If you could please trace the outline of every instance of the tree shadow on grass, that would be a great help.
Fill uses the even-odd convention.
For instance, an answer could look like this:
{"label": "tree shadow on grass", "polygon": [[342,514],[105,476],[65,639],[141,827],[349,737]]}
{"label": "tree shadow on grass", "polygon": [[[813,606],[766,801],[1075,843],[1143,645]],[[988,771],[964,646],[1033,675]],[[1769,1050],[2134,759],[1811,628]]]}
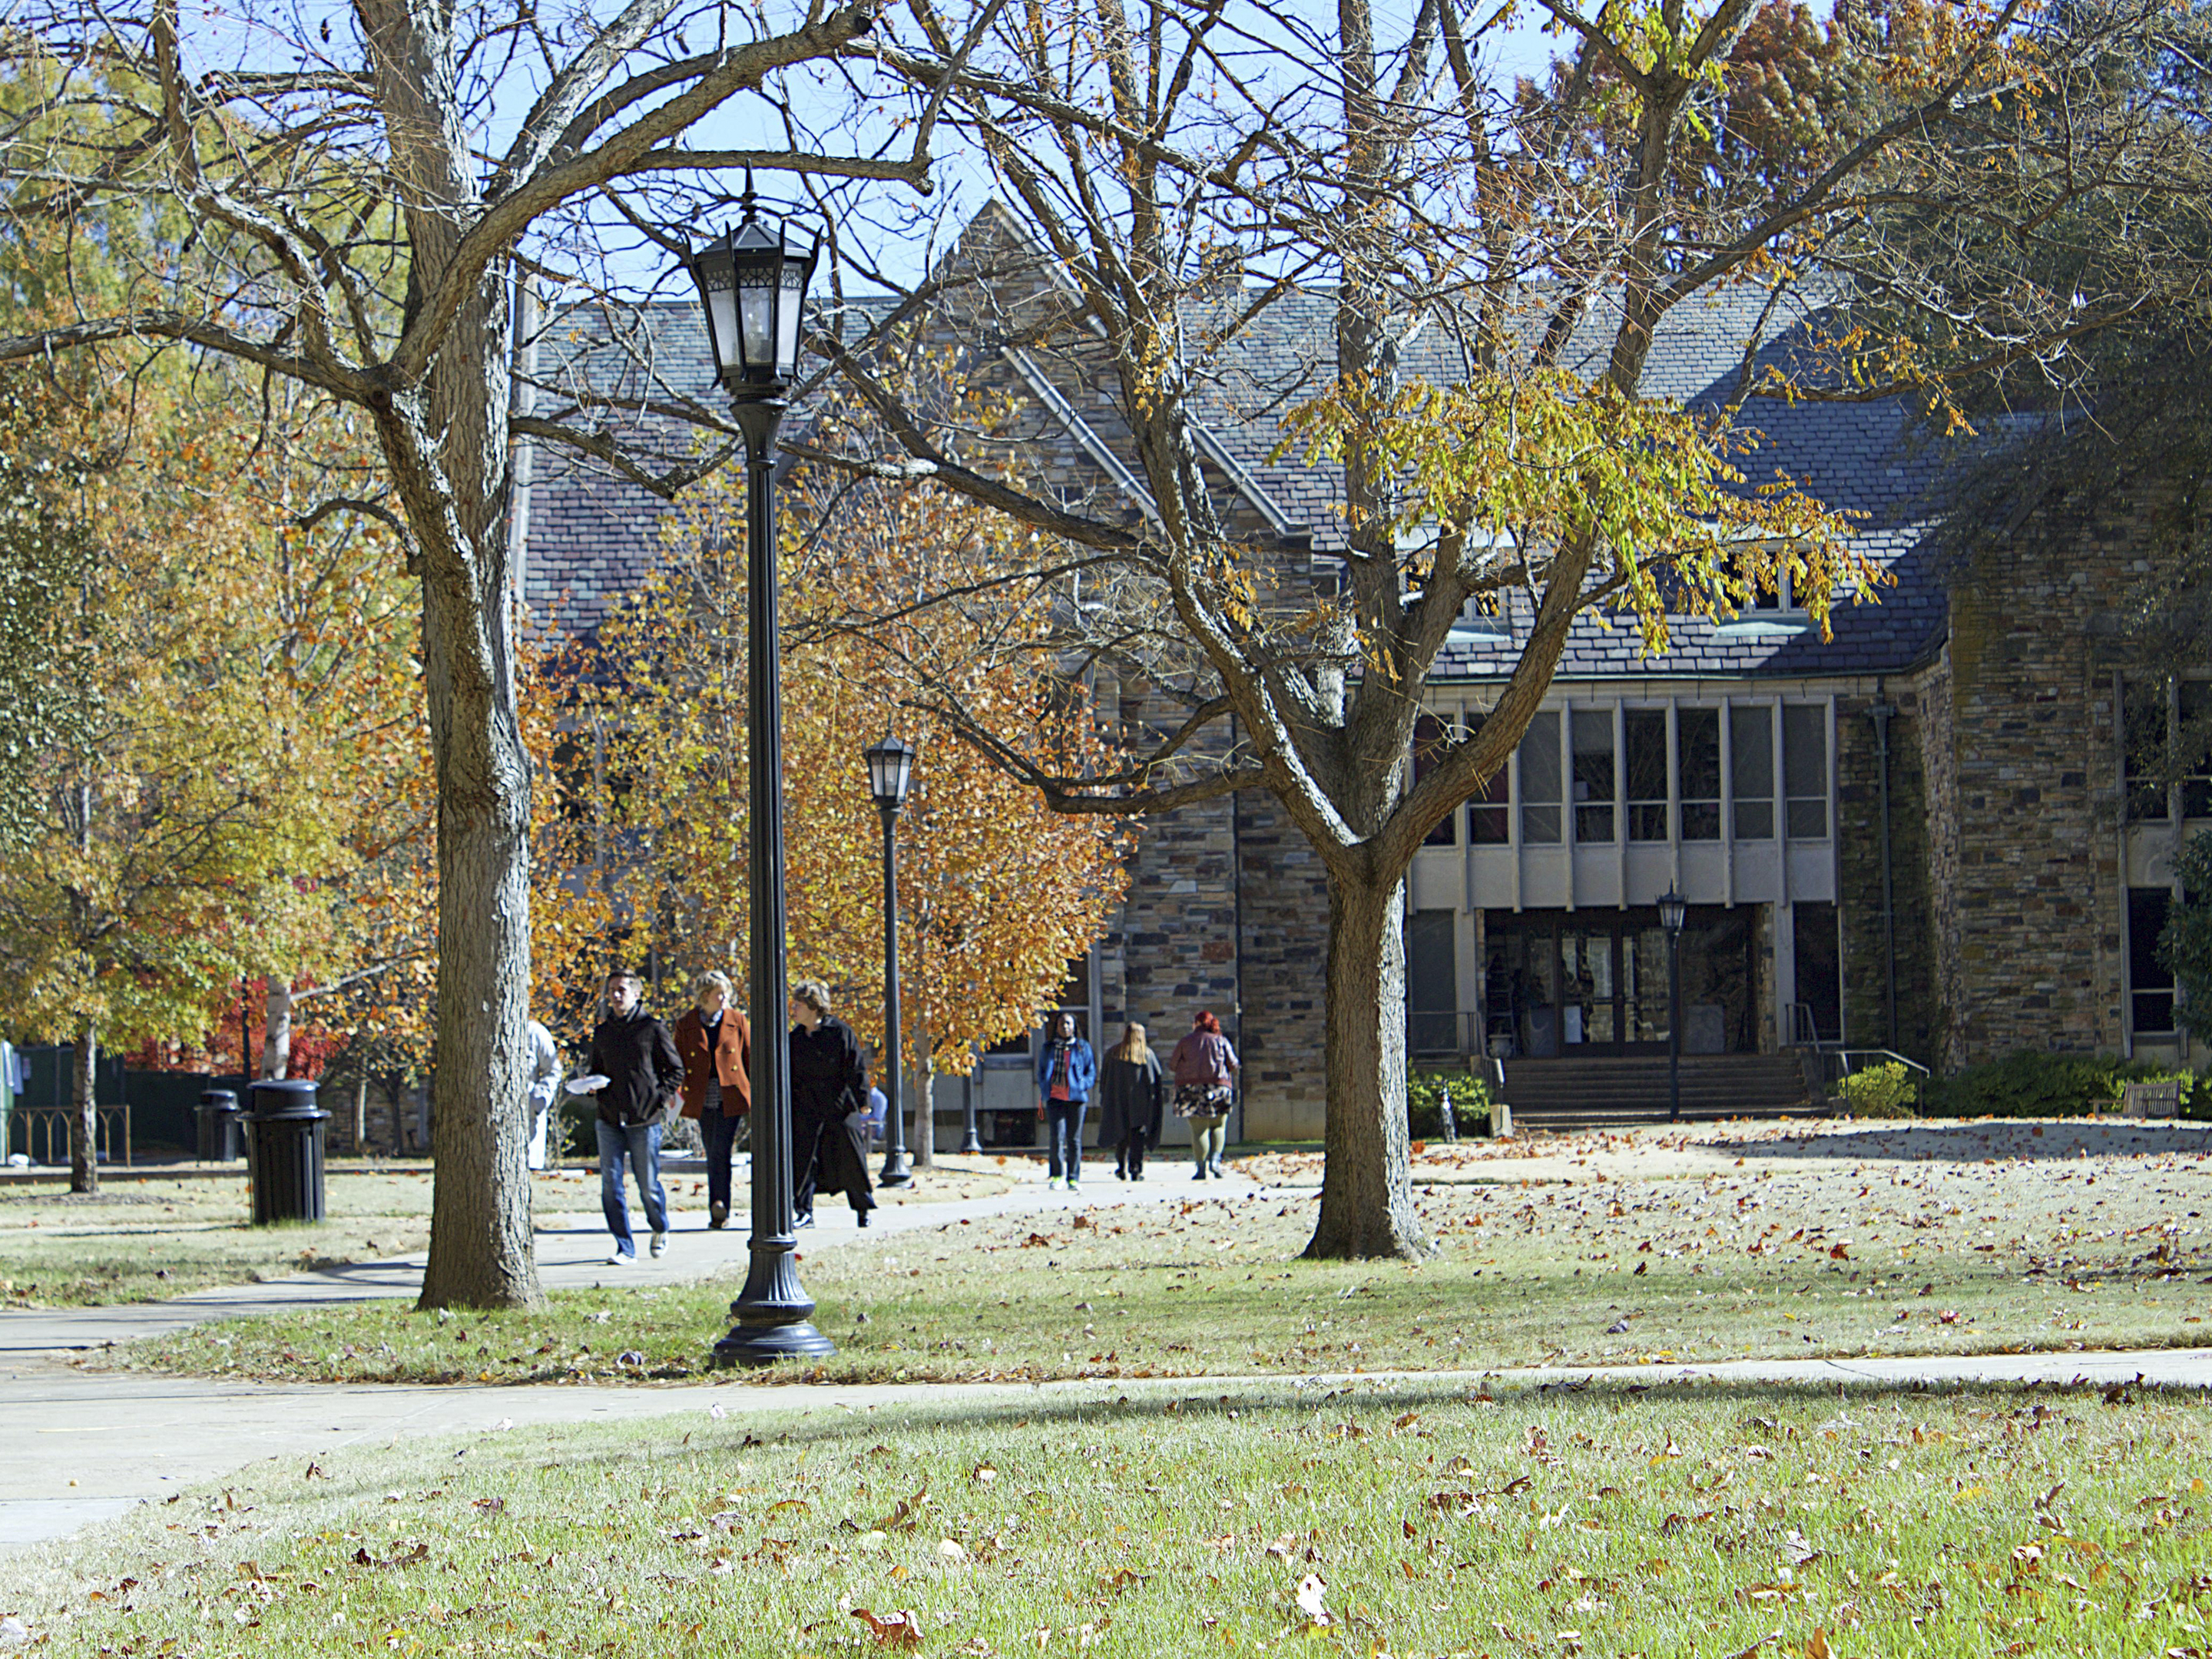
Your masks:
{"label": "tree shadow on grass", "polygon": [[1977,1163],[1993,1160],[2146,1157],[2173,1154],[2212,1155],[2212,1124],[2134,1122],[2117,1120],[2056,1119],[2039,1121],[1914,1121],[1767,1139],[1720,1139],[1711,1143],[1711,1151],[1745,1158],[1829,1158],[1844,1162],[1876,1161]]}

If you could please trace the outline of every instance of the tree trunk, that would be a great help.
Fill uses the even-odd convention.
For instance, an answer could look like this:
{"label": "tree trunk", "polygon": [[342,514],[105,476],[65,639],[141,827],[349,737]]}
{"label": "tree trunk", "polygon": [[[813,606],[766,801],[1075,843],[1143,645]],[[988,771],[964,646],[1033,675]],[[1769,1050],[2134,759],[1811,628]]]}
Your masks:
{"label": "tree trunk", "polygon": [[365,1066],[356,1087],[352,1123],[352,1150],[354,1157],[365,1158],[368,1155],[368,1097],[369,1085],[368,1075]]}
{"label": "tree trunk", "polygon": [[[426,667],[439,785],[439,973],[433,1087],[434,1210],[421,1306],[525,1307],[543,1302],[535,1269],[526,1157],[526,1094],[532,1055],[526,1030],[531,971],[529,921],[528,761],[519,728],[511,675],[477,672],[486,657],[506,658],[508,614],[495,596],[479,610],[463,583],[444,583],[434,571],[425,580]],[[457,672],[456,656],[474,659]]]}
{"label": "tree trunk", "polygon": [[[396,386],[371,401],[380,446],[416,548],[423,587],[422,659],[439,804],[439,956],[433,1090],[434,1209],[421,1306],[516,1307],[542,1304],[534,1260],[526,1155],[530,1045],[529,760],[520,732],[515,682],[510,541],[512,349],[507,266],[496,261],[478,274],[416,386]],[[458,258],[465,234],[482,212],[480,163],[461,86],[465,53],[454,9],[416,0],[359,0],[356,9],[368,40],[374,92],[392,146],[392,171],[406,212],[410,316]]]}
{"label": "tree trunk", "polygon": [[287,973],[272,969],[266,977],[267,994],[260,1074],[265,1079],[288,1079],[292,1036],[292,999]]}
{"label": "tree trunk", "polygon": [[1408,1130],[1406,1108],[1404,900],[1403,879],[1382,884],[1333,875],[1330,884],[1330,930],[1326,983],[1326,1156],[1319,1219],[1305,1255],[1313,1259],[1391,1257],[1418,1261],[1434,1251],[1413,1206],[1408,1169]]}
{"label": "tree trunk", "polygon": [[70,1124],[72,1194],[95,1194],[99,1188],[97,1153],[96,1065],[97,1051],[96,1028],[88,1023],[72,1050],[72,1110]]}

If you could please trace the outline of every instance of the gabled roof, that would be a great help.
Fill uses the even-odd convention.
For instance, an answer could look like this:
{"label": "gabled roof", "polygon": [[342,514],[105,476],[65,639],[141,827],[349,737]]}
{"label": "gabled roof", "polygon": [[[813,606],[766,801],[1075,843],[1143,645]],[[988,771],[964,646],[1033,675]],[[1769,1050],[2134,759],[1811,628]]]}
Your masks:
{"label": "gabled roof", "polygon": [[[1900,671],[1924,657],[1942,637],[1946,605],[1932,538],[1948,450],[1918,440],[1911,410],[1900,403],[1822,403],[1752,399],[1736,422],[1759,434],[1759,448],[1741,463],[1753,487],[1783,471],[1828,506],[1864,514],[1854,546],[1891,579],[1873,604],[1838,605],[1829,642],[1799,627],[1681,619],[1667,652],[1646,659],[1634,625],[1579,618],[1558,671],[1562,677],[1826,676]],[[1304,552],[1341,547],[1340,477],[1334,467],[1310,465],[1281,443],[1285,411],[1323,388],[1334,353],[1334,305],[1328,294],[1301,293],[1278,299],[1219,356],[1192,399],[1200,455],[1224,493],[1243,502],[1254,528]],[[529,506],[526,595],[571,636],[591,634],[656,561],[659,502],[647,491],[540,451]],[[1677,306],[1658,328],[1644,381],[1648,392],[1716,410],[1739,397],[1748,342],[1759,341],[1752,371],[1812,350],[1824,318],[1810,307],[1778,319],[1769,292],[1749,285]],[[979,338],[968,365],[1032,401],[1040,430],[1058,430],[1062,455],[1092,471],[1100,501],[1118,501],[1133,520],[1154,513],[1109,384],[1073,358]],[[572,353],[600,385],[617,377],[633,396],[698,395],[714,381],[703,329],[692,305],[648,307],[628,349],[617,349],[602,318],[579,318],[549,349]],[[1507,673],[1531,617],[1525,594],[1509,600],[1503,637],[1455,634],[1436,667],[1437,681],[1482,681]],[[1457,342],[1443,325],[1419,331],[1402,353],[1407,373],[1444,382],[1462,374]],[[1612,320],[1601,303],[1571,335],[1562,364],[1594,375],[1612,341]],[[969,228],[969,242],[1007,239],[1012,217],[985,213]],[[657,436],[672,458],[693,441],[671,424],[646,422],[639,435]],[[1032,264],[1018,305],[1057,291],[1050,270]],[[1531,289],[1529,313],[1513,326],[1536,327],[1544,292]]]}

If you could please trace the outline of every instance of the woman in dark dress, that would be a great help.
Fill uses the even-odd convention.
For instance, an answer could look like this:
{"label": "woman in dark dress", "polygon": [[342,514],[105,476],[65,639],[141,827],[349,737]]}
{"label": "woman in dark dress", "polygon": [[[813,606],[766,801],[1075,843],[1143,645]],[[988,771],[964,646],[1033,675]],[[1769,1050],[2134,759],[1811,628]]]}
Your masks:
{"label": "woman in dark dress", "polygon": [[1143,1181],[1146,1151],[1158,1142],[1163,1126],[1167,1085],[1160,1062],[1147,1044],[1146,1026],[1133,1022],[1126,1026],[1121,1042],[1106,1054],[1099,1085],[1104,1105],[1100,1133],[1101,1144],[1116,1147],[1116,1178]]}
{"label": "woman in dark dress", "polygon": [[792,988],[790,1047],[794,1200],[797,1225],[811,1225],[817,1188],[844,1192],[860,1226],[867,1227],[874,1204],[866,1153],[868,1084],[858,1039],[848,1025],[833,1015],[829,988],[816,981],[801,981]]}

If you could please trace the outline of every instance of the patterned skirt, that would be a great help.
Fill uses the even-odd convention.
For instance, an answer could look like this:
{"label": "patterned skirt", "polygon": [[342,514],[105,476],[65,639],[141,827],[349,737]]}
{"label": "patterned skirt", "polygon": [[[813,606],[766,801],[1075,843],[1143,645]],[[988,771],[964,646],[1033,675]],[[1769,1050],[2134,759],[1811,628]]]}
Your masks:
{"label": "patterned skirt", "polygon": [[1232,1088],[1227,1084],[1180,1084],[1176,1087],[1173,1109],[1176,1116],[1182,1119],[1225,1116],[1231,1110]]}

